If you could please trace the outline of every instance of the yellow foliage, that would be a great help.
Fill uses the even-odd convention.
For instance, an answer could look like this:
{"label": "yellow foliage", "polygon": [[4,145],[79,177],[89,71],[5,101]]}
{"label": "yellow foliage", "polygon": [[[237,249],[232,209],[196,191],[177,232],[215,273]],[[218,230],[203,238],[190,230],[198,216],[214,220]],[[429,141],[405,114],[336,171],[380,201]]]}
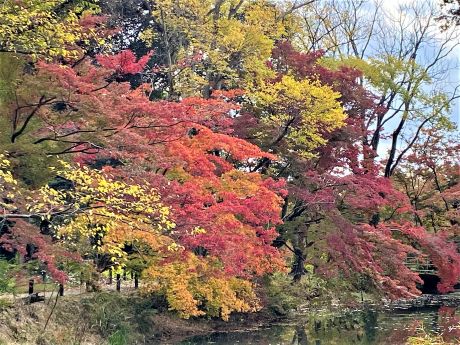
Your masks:
{"label": "yellow foliage", "polygon": [[166,297],[171,310],[177,311],[182,318],[205,315],[222,318],[227,321],[231,312],[253,312],[259,309],[259,303],[252,283],[244,279],[233,277],[226,277],[210,258],[200,258],[190,253],[184,258],[185,254],[172,263],[152,265],[144,272],[148,282],[146,288],[147,292],[154,292],[162,294]]}
{"label": "yellow foliage", "polygon": [[[229,83],[238,82],[240,87],[252,85],[259,80],[273,77],[273,73],[266,65],[276,40],[286,33],[286,22],[280,20],[281,16],[280,8],[264,0],[226,0],[217,2],[213,0],[188,0],[179,2],[171,0],[160,0],[155,2],[153,14],[157,25],[161,25],[164,31],[159,38],[169,52],[171,58],[169,71],[174,77],[175,88],[183,95],[200,92],[200,86],[225,79]],[[178,62],[189,59],[200,52],[204,60],[200,64],[196,62],[185,66]],[[141,37],[147,41],[152,39],[152,28],[148,28]],[[171,37],[185,37],[179,41],[182,46],[171,46]]]}
{"label": "yellow foliage", "polygon": [[16,205],[5,202],[5,198],[6,199],[14,200],[21,192],[18,187],[18,182],[13,176],[11,170],[10,172],[11,163],[4,153],[0,153],[0,212],[8,210],[10,211],[16,209]]}
{"label": "yellow foliage", "polygon": [[[28,210],[32,216],[50,220],[55,226],[56,233],[64,244],[80,250],[92,250],[111,256],[114,272],[136,261],[140,272],[142,269],[147,292],[154,292],[164,295],[171,310],[176,311],[183,318],[206,315],[227,320],[232,312],[252,312],[260,309],[253,283],[244,279],[226,275],[219,259],[211,256],[199,257],[188,251],[174,240],[174,224],[170,220],[170,209],[162,204],[158,192],[149,186],[145,180],[137,184],[127,180],[122,181],[114,180],[103,172],[85,167],[76,167],[61,161],[62,168],[58,169],[50,168],[58,175],[67,180],[68,188],[51,188],[48,184],[36,192],[30,200]],[[239,186],[236,182],[241,179],[238,172],[229,172],[224,177],[224,189],[230,190],[243,197],[256,192],[252,186],[261,178],[256,175],[248,174],[246,182]],[[9,170],[10,163],[4,154],[0,154],[0,196],[9,191],[17,184]],[[198,226],[190,231],[191,236],[206,233],[206,229]],[[218,220],[236,220],[235,215],[229,214]],[[242,231],[255,235],[250,227],[242,227],[237,231]],[[129,244],[135,253],[129,255],[124,248]],[[94,245],[93,249],[88,249],[86,244],[90,242]],[[256,265],[263,268],[264,261],[261,257],[261,262]]]}
{"label": "yellow foliage", "polygon": [[[323,85],[318,81],[311,81],[307,79],[299,81],[290,76],[284,76],[280,82],[262,84],[260,91],[254,93],[255,102],[263,122],[267,126],[277,131],[274,140],[282,136],[287,143],[286,148],[290,150],[294,149],[301,155],[308,158],[312,156],[312,150],[326,143],[323,133],[332,131],[343,126],[346,116],[339,101],[340,93],[333,91],[331,87]],[[269,132],[270,139],[273,139],[273,133]]]}
{"label": "yellow foliage", "polygon": [[45,219],[59,214],[63,214],[72,217],[67,217],[63,224],[57,226],[57,234],[67,241],[80,238],[98,238],[99,242],[95,244],[97,250],[111,255],[113,261],[118,265],[124,265],[128,258],[124,248],[125,244],[140,246],[146,246],[152,251],[166,245],[170,245],[173,241],[165,235],[176,226],[169,218],[170,210],[160,202],[160,195],[144,180],[143,185],[113,180],[101,172],[87,167],[75,168],[66,163],[62,162],[64,169],[57,173],[72,183],[72,187],[66,190],[57,190],[45,185],[39,191],[39,203],[35,200],[33,204],[29,205],[29,210]]}
{"label": "yellow foliage", "polygon": [[232,192],[236,194],[240,197],[245,198],[255,195],[260,188],[260,183],[262,179],[260,174],[251,174],[243,171],[237,170],[232,170],[222,175],[222,189],[227,192]]}
{"label": "yellow foliage", "polygon": [[4,0],[0,6],[0,51],[5,51],[52,57],[76,57],[79,53],[73,45],[77,42],[84,42],[97,37],[92,30],[86,30],[80,26],[79,16],[96,13],[99,9],[94,1],[80,1],[72,2],[72,6],[68,6],[68,1],[62,0]]}
{"label": "yellow foliage", "polygon": [[458,342],[456,343],[447,342],[439,335],[433,335],[425,334],[425,335],[414,337],[409,337],[406,344],[409,345],[449,345],[458,344]]}

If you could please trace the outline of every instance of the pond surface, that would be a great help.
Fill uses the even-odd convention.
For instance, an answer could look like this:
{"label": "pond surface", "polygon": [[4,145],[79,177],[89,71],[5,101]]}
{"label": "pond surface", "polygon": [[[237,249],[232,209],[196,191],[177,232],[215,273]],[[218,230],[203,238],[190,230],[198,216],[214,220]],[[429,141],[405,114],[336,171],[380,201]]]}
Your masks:
{"label": "pond surface", "polygon": [[417,334],[422,327],[427,332],[441,333],[446,341],[460,339],[460,304],[456,307],[449,306],[415,308],[404,310],[380,311],[368,310],[348,313],[339,317],[329,318],[319,316],[307,316],[297,322],[273,325],[269,327],[252,331],[223,333],[216,333],[204,336],[195,336],[179,343],[183,345],[212,344],[221,345],[234,344],[275,345],[347,345],[351,344],[370,345],[404,345],[408,337]]}

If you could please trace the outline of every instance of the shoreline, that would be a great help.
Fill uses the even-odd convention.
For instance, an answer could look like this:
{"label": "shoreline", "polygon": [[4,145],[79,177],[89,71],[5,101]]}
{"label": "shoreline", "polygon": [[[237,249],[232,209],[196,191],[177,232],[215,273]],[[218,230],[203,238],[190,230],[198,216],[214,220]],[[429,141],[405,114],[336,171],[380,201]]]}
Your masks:
{"label": "shoreline", "polygon": [[[460,291],[444,295],[425,295],[409,300],[403,300],[380,306],[367,303],[350,308],[341,307],[333,308],[310,308],[299,311],[292,311],[285,315],[277,315],[266,307],[255,313],[239,314],[232,314],[228,321],[212,318],[200,318],[180,319],[176,314],[156,305],[150,300],[138,295],[107,292],[68,296],[58,300],[55,311],[51,300],[26,305],[23,300],[18,300],[0,308],[0,344],[45,344],[59,343],[59,338],[70,339],[81,338],[74,342],[84,345],[101,344],[121,330],[137,341],[127,343],[150,344],[175,344],[197,336],[204,337],[216,333],[250,332],[279,325],[295,325],[303,320],[308,321],[318,315],[326,319],[344,319],[352,314],[372,309],[390,313],[395,311],[460,305]],[[51,313],[49,328],[44,333],[43,326]]]}

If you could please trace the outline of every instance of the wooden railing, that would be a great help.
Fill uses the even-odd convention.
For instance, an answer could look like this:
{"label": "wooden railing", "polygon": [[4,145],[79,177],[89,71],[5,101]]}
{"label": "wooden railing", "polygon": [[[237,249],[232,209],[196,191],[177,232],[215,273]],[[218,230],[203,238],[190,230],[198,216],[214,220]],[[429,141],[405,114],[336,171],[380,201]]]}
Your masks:
{"label": "wooden railing", "polygon": [[434,266],[431,261],[427,258],[413,257],[408,257],[405,262],[405,265],[413,271],[414,271],[420,274],[436,274],[437,272],[436,268]]}

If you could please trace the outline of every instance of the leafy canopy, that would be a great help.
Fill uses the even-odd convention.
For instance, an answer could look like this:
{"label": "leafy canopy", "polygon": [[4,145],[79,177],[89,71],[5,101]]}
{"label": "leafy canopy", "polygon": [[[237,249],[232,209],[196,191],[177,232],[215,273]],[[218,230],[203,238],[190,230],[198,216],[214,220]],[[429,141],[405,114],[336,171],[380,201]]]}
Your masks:
{"label": "leafy canopy", "polygon": [[100,21],[90,16],[99,12],[99,8],[95,1],[86,1],[80,0],[76,1],[54,0],[5,0],[0,7],[0,52],[13,52],[37,56],[74,58],[80,55],[80,50],[77,44],[84,44],[89,45],[91,41],[96,39],[99,43],[103,42],[97,36],[93,26]]}

